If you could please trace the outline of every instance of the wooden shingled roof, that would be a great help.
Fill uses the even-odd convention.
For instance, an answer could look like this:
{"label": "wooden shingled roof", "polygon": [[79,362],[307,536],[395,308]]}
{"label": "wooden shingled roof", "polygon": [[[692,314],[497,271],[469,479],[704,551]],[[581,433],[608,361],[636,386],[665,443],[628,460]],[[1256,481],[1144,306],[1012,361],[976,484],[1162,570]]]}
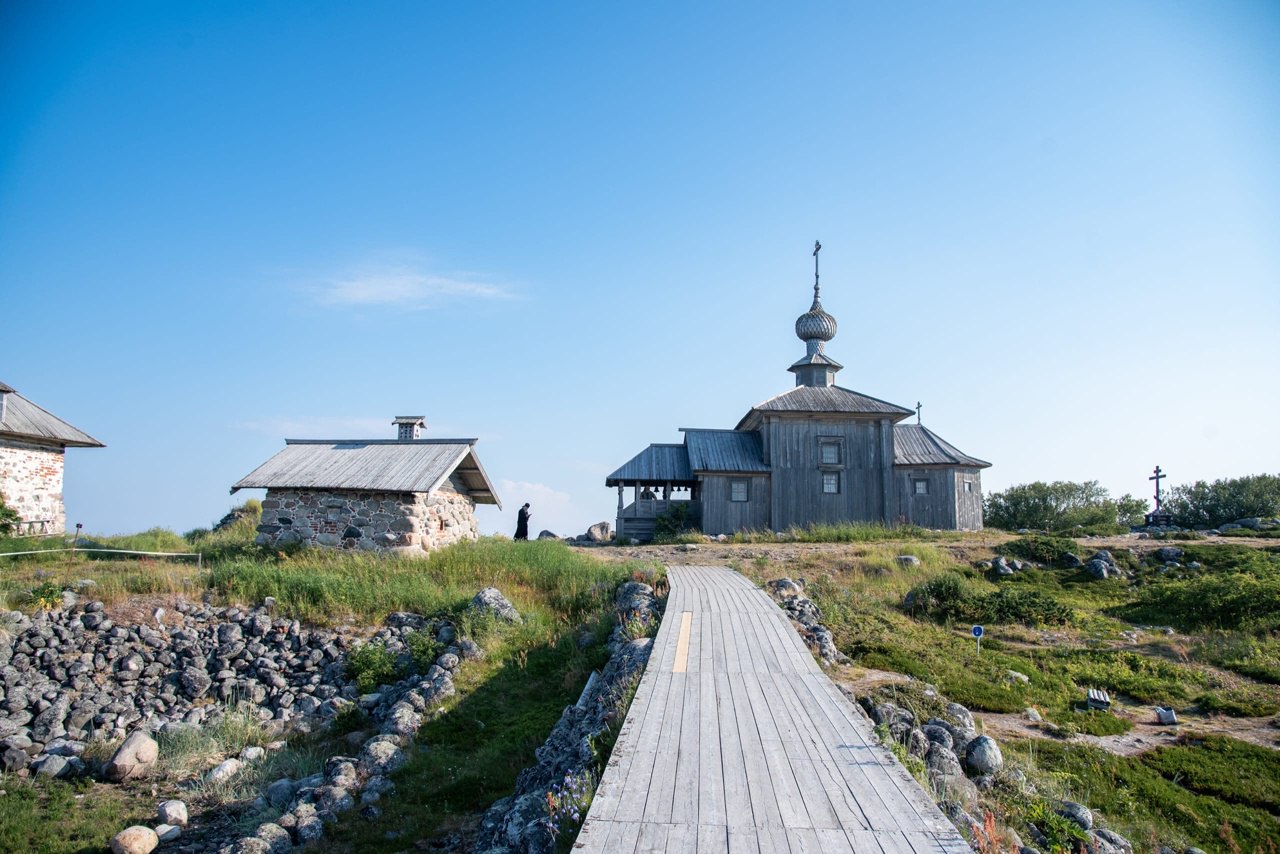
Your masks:
{"label": "wooden shingled roof", "polygon": [[764,413],[830,414],[888,416],[895,422],[911,415],[913,411],[879,399],[837,386],[798,386],[756,405],[737,425],[737,430],[749,430],[758,428]]}
{"label": "wooden shingled roof", "polygon": [[982,468],[991,467],[990,463],[963,453],[928,429],[919,424],[895,425],[894,439],[895,465],[914,466],[941,465]]}
{"label": "wooden shingled roof", "polygon": [[0,382],[0,393],[3,397],[3,403],[0,407],[0,435],[43,443],[54,444],[69,447],[106,447],[103,443],[56,416],[24,397],[6,384]]}
{"label": "wooden shingled roof", "polygon": [[284,449],[233,485],[231,493],[243,488],[257,488],[378,491],[383,492],[429,492],[437,488],[456,471],[477,503],[501,506],[498,496],[474,452],[475,439],[357,440],[290,440]]}

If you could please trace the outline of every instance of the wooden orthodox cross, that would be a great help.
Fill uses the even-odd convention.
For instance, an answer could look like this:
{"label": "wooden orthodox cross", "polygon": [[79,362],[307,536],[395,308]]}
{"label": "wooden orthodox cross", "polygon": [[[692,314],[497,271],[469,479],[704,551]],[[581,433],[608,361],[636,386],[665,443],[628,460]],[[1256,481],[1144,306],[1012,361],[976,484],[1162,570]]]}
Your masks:
{"label": "wooden orthodox cross", "polygon": [[916,405],[917,419],[917,423],[918,425],[922,423],[921,417],[922,403],[918,401]]}
{"label": "wooden orthodox cross", "polygon": [[822,247],[819,241],[815,240],[813,255],[815,262],[815,294],[817,293],[819,278],[819,253]]}
{"label": "wooden orthodox cross", "polygon": [[1160,481],[1168,476],[1163,474],[1158,464],[1154,470],[1154,475],[1147,479],[1155,481],[1155,513],[1159,513],[1161,508],[1161,496]]}

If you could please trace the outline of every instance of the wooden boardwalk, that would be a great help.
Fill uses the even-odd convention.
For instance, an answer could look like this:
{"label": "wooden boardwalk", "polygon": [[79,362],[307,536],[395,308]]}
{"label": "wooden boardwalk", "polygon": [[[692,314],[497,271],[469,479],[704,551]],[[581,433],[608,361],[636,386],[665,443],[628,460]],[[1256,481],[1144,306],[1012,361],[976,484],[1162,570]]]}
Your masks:
{"label": "wooden boardwalk", "polygon": [[878,742],[869,723],[818,666],[781,609],[767,595],[731,569],[708,567],[668,567],[671,593],[651,657],[578,840],[576,850],[614,854],[649,852],[794,852],[893,854],[967,854],[969,847],[920,786]]}

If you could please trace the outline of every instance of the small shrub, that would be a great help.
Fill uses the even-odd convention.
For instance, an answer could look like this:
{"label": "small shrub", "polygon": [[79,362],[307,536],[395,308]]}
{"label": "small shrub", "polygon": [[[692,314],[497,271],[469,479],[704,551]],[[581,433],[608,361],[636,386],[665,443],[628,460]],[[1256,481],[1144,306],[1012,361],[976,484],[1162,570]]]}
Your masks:
{"label": "small shrub", "polygon": [[655,517],[655,524],[654,543],[671,543],[677,538],[690,532],[694,529],[687,504],[683,502],[671,504],[669,511]]}
{"label": "small shrub", "polygon": [[46,581],[30,590],[31,601],[37,610],[53,610],[62,607],[62,586],[52,581]]}
{"label": "small shrub", "polygon": [[347,657],[347,667],[349,675],[354,678],[360,691],[364,693],[371,693],[380,685],[392,682],[396,676],[395,656],[386,648],[385,644],[379,641],[374,641],[363,645],[350,652]]}
{"label": "small shrub", "polygon": [[1012,540],[996,549],[1003,554],[1048,565],[1060,565],[1064,554],[1075,551],[1077,546],[1074,540],[1059,536],[1032,535]]}
{"label": "small shrub", "polygon": [[1047,594],[1039,591],[1002,587],[988,594],[955,573],[947,573],[914,588],[908,596],[909,610],[939,620],[1004,624],[1016,623],[1031,626],[1068,624],[1072,618],[1072,611]]}
{"label": "small shrub", "polygon": [[1087,850],[1090,840],[1089,834],[1073,821],[1058,814],[1047,800],[1037,799],[1028,804],[1023,817],[1028,824],[1034,824],[1046,838],[1045,850],[1051,854],[1069,854],[1081,849]]}
{"label": "small shrub", "polygon": [[430,632],[425,630],[412,632],[406,635],[404,639],[416,668],[420,672],[425,672],[433,664],[443,651],[444,647]]}
{"label": "small shrub", "polygon": [[0,494],[0,538],[12,537],[16,534],[20,523],[21,519],[17,511],[7,505],[2,494]]}

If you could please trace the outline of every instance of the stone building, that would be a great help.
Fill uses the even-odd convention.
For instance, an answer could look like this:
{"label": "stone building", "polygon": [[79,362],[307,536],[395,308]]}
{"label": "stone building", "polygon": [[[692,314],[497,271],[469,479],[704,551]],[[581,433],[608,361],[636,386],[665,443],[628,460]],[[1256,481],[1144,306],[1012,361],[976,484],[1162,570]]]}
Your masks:
{"label": "stone building", "polygon": [[502,506],[474,450],[477,439],[421,439],[425,423],[421,416],[400,416],[393,421],[399,433],[395,439],[343,440],[286,440],[287,447],[232,486],[231,493],[243,488],[267,489],[257,543],[270,546],[298,543],[317,546],[418,555],[479,535],[474,510],[478,503]]}
{"label": "stone building", "polygon": [[[794,527],[855,522],[904,523],[939,529],[977,529],[982,527],[981,470],[991,464],[963,453],[920,424],[899,424],[915,411],[834,384],[841,365],[825,353],[825,345],[836,336],[836,320],[821,307],[815,251],[815,281],[812,307],[795,322],[795,333],[806,346],[805,355],[788,368],[796,376],[796,387],[752,407],[733,430],[683,429],[683,443],[650,445],[606,478],[606,485],[618,489],[617,530],[620,536],[648,540],[662,517],[714,535],[745,530],[785,530]],[[633,502],[626,504],[626,487],[634,489]]]}
{"label": "stone building", "polygon": [[105,447],[102,443],[52,414],[16,392],[12,387],[0,382],[0,492],[6,504],[17,512],[21,521],[19,533],[62,533],[67,526],[63,497],[65,453],[67,447]]}

